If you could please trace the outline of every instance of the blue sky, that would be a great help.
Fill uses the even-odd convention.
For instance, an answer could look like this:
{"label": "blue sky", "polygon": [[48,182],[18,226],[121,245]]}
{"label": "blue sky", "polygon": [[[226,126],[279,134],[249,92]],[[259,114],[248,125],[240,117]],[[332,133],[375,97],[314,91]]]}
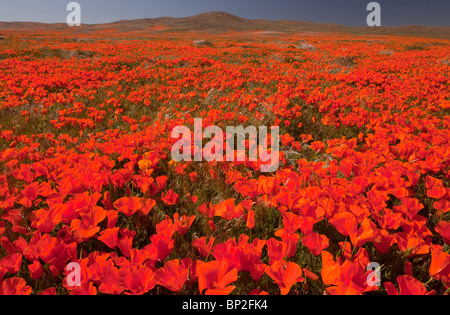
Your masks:
{"label": "blue sky", "polygon": [[[161,16],[184,17],[210,11],[225,11],[241,17],[252,19],[277,19],[300,20],[324,23],[335,23],[354,26],[365,26],[367,14],[366,7],[370,0],[209,0],[78,0],[82,10],[82,23],[92,24],[110,22],[125,19],[152,18]],[[450,25],[450,0],[379,0],[382,10],[382,25]],[[52,23],[53,22],[65,22],[67,14],[66,7],[70,0],[0,0],[0,21],[27,21]]]}

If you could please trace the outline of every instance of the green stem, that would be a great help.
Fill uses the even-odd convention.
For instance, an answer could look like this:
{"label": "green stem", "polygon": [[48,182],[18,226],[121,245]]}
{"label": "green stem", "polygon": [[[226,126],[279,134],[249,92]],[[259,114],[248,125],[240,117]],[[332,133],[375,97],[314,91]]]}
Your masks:
{"label": "green stem", "polygon": [[434,279],[431,277],[425,284],[424,282],[424,286],[426,286],[431,283]]}

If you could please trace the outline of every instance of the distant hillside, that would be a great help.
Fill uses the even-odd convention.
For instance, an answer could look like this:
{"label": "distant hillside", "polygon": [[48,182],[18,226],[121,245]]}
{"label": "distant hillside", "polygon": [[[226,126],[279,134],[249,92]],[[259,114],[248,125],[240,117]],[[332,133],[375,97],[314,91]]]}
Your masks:
{"label": "distant hillside", "polygon": [[64,31],[71,29],[71,33],[80,33],[80,34],[111,29],[121,33],[132,32],[202,32],[212,34],[224,33],[232,31],[239,32],[254,32],[258,31],[265,32],[295,33],[308,32],[331,33],[347,33],[359,35],[386,35],[420,37],[441,38],[450,39],[450,26],[403,26],[395,27],[391,26],[381,27],[352,27],[334,24],[325,24],[300,21],[276,20],[260,20],[246,19],[224,12],[209,12],[193,16],[181,18],[166,17],[130,20],[123,20],[111,23],[99,24],[83,24],[80,28],[70,28],[64,23],[51,24],[28,22],[0,22],[0,31],[48,31],[52,30],[57,31]]}

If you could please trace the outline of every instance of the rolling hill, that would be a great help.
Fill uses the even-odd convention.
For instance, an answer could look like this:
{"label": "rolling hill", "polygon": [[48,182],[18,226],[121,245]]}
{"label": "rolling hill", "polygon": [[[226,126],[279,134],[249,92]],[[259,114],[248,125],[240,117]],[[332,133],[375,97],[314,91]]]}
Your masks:
{"label": "rolling hill", "polygon": [[26,33],[33,32],[58,31],[65,32],[70,30],[71,34],[83,34],[111,30],[118,33],[134,33],[193,32],[216,34],[230,32],[270,32],[290,34],[308,32],[331,33],[346,33],[358,35],[384,35],[441,38],[450,39],[450,26],[421,26],[417,25],[405,26],[359,27],[352,27],[334,24],[315,23],[302,21],[282,20],[256,20],[243,18],[224,12],[209,12],[197,15],[181,18],[166,17],[116,21],[111,23],[97,24],[85,24],[77,28],[70,28],[64,23],[56,23],[16,22],[0,22],[0,31],[21,31]]}

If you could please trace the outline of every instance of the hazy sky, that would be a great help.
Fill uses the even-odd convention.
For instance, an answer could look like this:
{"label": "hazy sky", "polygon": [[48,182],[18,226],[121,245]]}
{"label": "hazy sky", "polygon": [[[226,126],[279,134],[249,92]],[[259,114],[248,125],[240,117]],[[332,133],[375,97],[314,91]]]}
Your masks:
{"label": "hazy sky", "polygon": [[[300,20],[325,23],[336,23],[346,25],[359,26],[366,25],[366,18],[369,13],[366,9],[367,5],[372,0],[157,0],[77,0],[81,7],[81,15],[82,23],[92,24],[110,22],[125,19],[149,18],[165,16],[184,17],[210,11],[225,11],[241,17],[252,19],[277,19]],[[382,25],[450,25],[450,0],[379,0],[382,10]],[[66,8],[70,1],[66,0],[0,0],[0,21],[65,22],[68,12]]]}

